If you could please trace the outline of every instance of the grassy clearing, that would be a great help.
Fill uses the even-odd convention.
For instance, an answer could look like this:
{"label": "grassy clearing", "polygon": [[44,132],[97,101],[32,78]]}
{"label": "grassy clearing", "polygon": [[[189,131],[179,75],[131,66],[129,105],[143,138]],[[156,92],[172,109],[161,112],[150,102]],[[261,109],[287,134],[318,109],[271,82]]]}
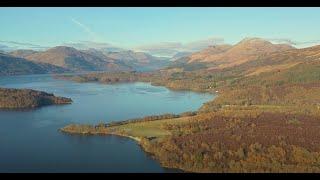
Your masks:
{"label": "grassy clearing", "polygon": [[189,122],[190,117],[183,117],[181,118],[167,119],[163,120],[159,120],[144,122],[131,123],[117,126],[110,127],[106,128],[111,132],[115,134],[121,134],[126,136],[139,137],[143,137],[148,138],[152,137],[159,138],[170,135],[172,134],[167,130],[163,127],[168,124],[172,125],[181,124]]}
{"label": "grassy clearing", "polygon": [[91,135],[98,134],[111,134],[125,136],[130,137],[134,139],[147,138],[163,138],[161,137],[172,135],[170,131],[164,128],[168,125],[181,125],[190,122],[190,117],[181,117],[179,118],[173,118],[169,119],[159,120],[140,122],[133,122],[125,124],[120,125],[116,125],[108,127],[109,126],[104,126],[104,124],[96,126],[90,125],[72,124],[59,129],[63,132],[73,134]]}

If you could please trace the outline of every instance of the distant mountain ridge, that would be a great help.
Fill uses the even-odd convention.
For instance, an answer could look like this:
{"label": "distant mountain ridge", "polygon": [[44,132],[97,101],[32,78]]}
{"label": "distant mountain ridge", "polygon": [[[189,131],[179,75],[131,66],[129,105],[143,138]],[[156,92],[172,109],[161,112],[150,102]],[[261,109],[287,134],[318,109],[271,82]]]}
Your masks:
{"label": "distant mountain ridge", "polygon": [[129,50],[117,52],[112,52],[91,48],[84,50],[79,50],[75,48],[71,47],[63,46],[58,46],[49,49],[45,51],[23,50],[16,50],[9,53],[10,55],[21,58],[36,63],[44,63],[63,68],[73,72],[98,71],[150,71],[160,69],[166,66],[169,62],[167,58],[156,57],[146,53],[142,52],[136,52]]}
{"label": "distant mountain ridge", "polygon": [[98,56],[94,54],[90,53],[83,52],[71,47],[63,46],[58,46],[45,51],[32,54],[25,57],[26,59],[37,62],[43,62],[69,69],[72,71],[107,71],[126,70],[130,70],[130,68],[120,63],[118,63],[111,58]]}
{"label": "distant mountain ridge", "polygon": [[24,58],[30,55],[38,52],[38,51],[26,49],[20,49],[12,51],[9,53],[9,54],[13,56],[18,57]]}
{"label": "distant mountain ridge", "polygon": [[169,63],[168,59],[153,56],[149,54],[142,52],[135,52],[131,50],[127,50],[129,51],[113,52],[104,52],[104,55],[110,58],[117,59],[115,60],[121,61],[130,66],[134,69],[137,70],[154,70],[162,68],[169,64]]}

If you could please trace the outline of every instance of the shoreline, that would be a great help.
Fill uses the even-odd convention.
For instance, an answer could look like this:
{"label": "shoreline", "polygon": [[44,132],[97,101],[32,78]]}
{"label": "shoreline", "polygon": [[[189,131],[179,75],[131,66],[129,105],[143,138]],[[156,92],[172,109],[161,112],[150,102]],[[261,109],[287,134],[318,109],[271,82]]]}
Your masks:
{"label": "shoreline", "polygon": [[67,131],[60,128],[59,131],[70,135],[74,135],[87,136],[96,135],[109,136],[117,136],[127,138],[135,141],[140,147],[142,151],[148,155],[153,159],[159,163],[162,168],[165,168],[174,170],[183,171],[180,173],[188,173],[186,172],[199,173],[197,172],[189,171],[182,168],[176,167],[171,167],[164,164],[163,163],[161,160],[162,159],[157,158],[153,152],[147,150],[142,142],[142,139],[138,137],[128,135],[119,133],[112,132],[104,133],[80,133]]}
{"label": "shoreline", "polygon": [[[205,90],[197,90],[185,88],[174,88],[165,84],[159,84],[148,81],[149,82],[139,80],[135,81],[126,82],[106,83],[105,83],[98,81],[92,81],[78,82],[74,80],[68,78],[64,78],[60,76],[61,79],[75,82],[80,83],[96,83],[110,85],[118,84],[137,83],[147,83],[151,85],[151,86],[160,87],[164,87],[172,91],[185,91],[197,93],[209,94],[213,96],[210,100],[207,101],[202,104],[195,112],[199,112],[202,107],[207,103],[212,101],[217,97],[221,90],[217,91],[217,89]],[[187,172],[195,173],[199,173],[201,172],[187,170],[180,167],[171,167],[163,163],[165,162],[161,160],[162,159],[156,157],[155,153],[148,151],[147,150],[142,142],[141,138],[114,132],[100,133],[93,133],[95,134],[89,133],[80,133],[74,132],[62,131],[61,128],[59,130],[64,133],[67,133],[73,135],[102,135],[106,136],[107,135],[111,135],[123,137],[131,139],[135,141],[147,155],[149,155],[160,164],[161,167],[169,169],[176,169],[180,171]],[[166,119],[162,119],[160,120],[164,120]]]}
{"label": "shoreline", "polygon": [[[312,101],[307,101],[302,95],[298,102],[295,101],[291,102],[288,98],[267,100],[273,96],[261,100],[260,96],[256,97],[254,92],[261,93],[264,89],[255,89],[255,84],[250,88],[239,89],[238,85],[236,89],[227,89],[223,87],[218,87],[205,92],[216,95],[214,98],[206,102],[197,110],[195,115],[191,120],[188,118],[183,118],[176,122],[171,118],[166,120],[163,118],[141,123],[130,121],[124,123],[120,123],[110,128],[107,124],[106,126],[82,125],[75,125],[65,128],[75,132],[107,132],[105,134],[121,136],[135,140],[141,147],[143,151],[149,154],[157,160],[163,168],[179,169],[186,172],[202,173],[213,172],[318,172],[320,168],[311,163],[319,152],[310,145],[315,143],[314,137],[314,133],[305,133],[301,132],[301,128],[309,128],[311,132],[316,132],[318,127],[314,126],[315,121],[320,115],[313,106]],[[194,92],[200,92],[194,90],[192,86],[172,88],[172,84],[164,83],[150,84],[156,86],[163,86],[171,90],[186,90]],[[266,134],[266,130],[273,133],[271,135],[278,138],[268,141]],[[298,84],[299,88],[291,93],[302,93],[304,86]],[[309,163],[302,166],[301,158],[306,158]],[[314,90],[308,94],[315,95],[319,91]],[[304,108],[296,106],[299,102],[303,103]],[[307,157],[302,157],[301,152],[311,155]],[[167,138],[161,138],[166,135],[164,131],[169,131]],[[279,168],[274,168],[273,164],[278,164]],[[273,91],[280,89],[275,85]],[[298,137],[308,140],[302,142]],[[291,158],[283,159],[282,156],[287,156]],[[298,138],[293,139],[289,138],[294,136]],[[291,87],[290,84],[283,87]],[[287,103],[279,103],[280,100]],[[248,132],[251,136],[245,136]],[[197,141],[200,137],[203,141]],[[281,156],[273,156],[280,153]],[[240,141],[246,137],[245,141]],[[292,132],[298,132],[293,135]],[[254,163],[254,167],[250,165]]]}
{"label": "shoreline", "polygon": [[[103,82],[98,80],[90,81],[92,80],[78,81],[71,78],[75,77],[80,74],[77,74],[68,74],[72,76],[73,77],[65,77],[64,74],[56,74],[56,75],[52,77],[55,78],[70,81],[80,83],[94,83],[110,85],[120,84],[135,83],[146,83],[156,87],[164,87],[170,90],[175,91],[189,91],[197,93],[208,93],[212,95],[217,95],[220,93],[221,89],[217,88],[203,89],[195,89],[186,87],[186,88],[173,87],[167,84],[162,84],[157,82],[151,81],[146,81],[139,79],[134,80],[130,81],[112,82]],[[106,73],[108,72],[96,72],[98,73],[93,72],[93,73],[97,74],[101,74]],[[90,75],[92,73],[85,73],[84,75]],[[81,74],[79,75],[83,75],[84,74]],[[212,101],[213,99],[209,100]]]}

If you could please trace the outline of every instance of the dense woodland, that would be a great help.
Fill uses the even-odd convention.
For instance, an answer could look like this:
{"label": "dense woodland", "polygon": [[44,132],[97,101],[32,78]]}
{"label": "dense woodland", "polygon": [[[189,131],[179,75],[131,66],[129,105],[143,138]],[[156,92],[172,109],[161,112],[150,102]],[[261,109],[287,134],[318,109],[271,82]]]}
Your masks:
{"label": "dense woodland", "polygon": [[223,110],[212,113],[205,113],[192,117],[188,123],[176,124],[167,124],[162,127],[169,130],[173,134],[164,139],[151,141],[145,138],[142,143],[147,152],[152,152],[155,156],[165,166],[179,168],[189,171],[202,172],[319,172],[320,155],[319,136],[319,126],[320,114],[314,115],[307,115],[303,113],[295,113],[279,112],[275,110],[265,110],[250,108],[234,110],[236,109]]}

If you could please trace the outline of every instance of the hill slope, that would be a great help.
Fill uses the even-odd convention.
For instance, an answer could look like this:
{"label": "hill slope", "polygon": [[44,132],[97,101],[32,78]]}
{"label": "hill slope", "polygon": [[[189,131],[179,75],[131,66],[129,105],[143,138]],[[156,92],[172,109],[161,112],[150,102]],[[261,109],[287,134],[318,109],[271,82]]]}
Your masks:
{"label": "hill slope", "polygon": [[205,67],[209,69],[222,69],[235,66],[251,61],[255,60],[259,58],[275,52],[283,52],[288,50],[295,49],[289,45],[281,44],[273,44],[265,40],[258,38],[246,38],[237,44],[233,46],[227,45],[213,46],[206,49],[200,52],[194,53],[186,58],[186,64],[192,64],[201,63],[206,65]]}
{"label": "hill slope", "polygon": [[24,58],[32,54],[38,53],[37,52],[37,51],[25,49],[18,49],[20,50],[11,51],[9,54],[13,56],[18,57]]}
{"label": "hill slope", "polygon": [[57,73],[61,73],[69,71],[64,68],[58,67],[50,64],[42,63],[38,63],[29,61],[23,58],[20,58],[16,57],[6,54],[1,54],[0,52],[0,75],[15,75],[32,74],[36,74]]}

